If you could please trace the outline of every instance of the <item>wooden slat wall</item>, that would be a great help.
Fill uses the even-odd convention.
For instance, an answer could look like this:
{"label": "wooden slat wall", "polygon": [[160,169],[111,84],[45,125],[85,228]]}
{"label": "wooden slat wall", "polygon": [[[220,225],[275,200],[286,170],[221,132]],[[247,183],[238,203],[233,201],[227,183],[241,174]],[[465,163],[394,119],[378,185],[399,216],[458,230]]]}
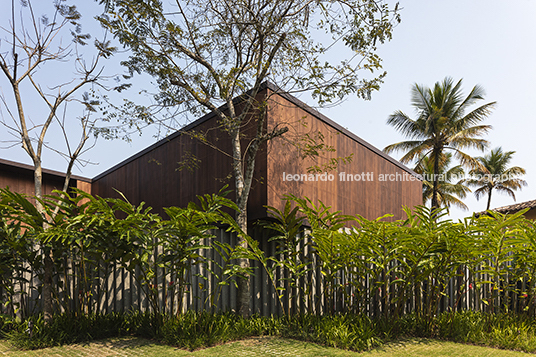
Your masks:
{"label": "wooden slat wall", "polygon": [[[386,214],[394,214],[393,220],[405,217],[402,206],[413,207],[422,203],[422,183],[403,169],[323,121],[316,118],[306,110],[296,106],[289,106],[289,102],[279,95],[270,96],[269,127],[286,125],[290,130],[288,139],[298,140],[306,135],[315,138],[319,132],[323,135],[323,142],[318,138],[317,143],[333,147],[336,152],[324,152],[318,160],[307,159],[302,160],[298,149],[283,138],[276,138],[268,144],[268,172],[267,187],[268,197],[267,204],[281,209],[283,205],[281,199],[286,194],[293,194],[299,197],[308,197],[315,202],[319,200],[344,214],[354,215],[359,214],[368,219],[373,219]],[[307,174],[310,167],[328,162],[329,158],[346,157],[353,154],[352,163],[339,165],[338,170],[330,171],[334,178],[331,182],[283,181],[283,173],[298,174]],[[370,173],[371,181],[341,181],[339,174],[343,172],[350,174]],[[399,181],[380,181],[380,175],[393,175]]]}
{"label": "wooden slat wall", "polygon": [[[33,174],[33,170],[13,166],[0,163],[0,188],[4,188],[8,187],[11,191],[31,196],[35,195],[35,187]],[[53,190],[63,190],[64,177],[47,173],[43,173],[43,194],[51,194]],[[74,179],[71,179],[70,185],[76,188],[79,181],[85,187],[90,186],[89,183]]]}
{"label": "wooden slat wall", "polygon": [[[248,207],[248,217],[252,220],[266,217],[265,205],[281,207],[281,196],[289,193],[322,201],[347,214],[360,214],[370,219],[389,213],[396,216],[392,219],[402,218],[402,205],[412,207],[422,203],[421,181],[410,181],[407,172],[338,130],[294,103],[266,89],[260,96],[268,96],[269,106],[267,124],[271,130],[277,125],[286,126],[291,130],[281,138],[277,138],[261,149],[256,162],[254,180]],[[188,135],[178,135],[173,137],[114,170],[108,172],[93,181],[92,192],[103,197],[119,197],[114,189],[121,191],[132,203],[137,204],[143,201],[160,213],[162,207],[185,206],[199,195],[218,192],[226,183],[233,191],[232,168],[230,157]],[[320,131],[324,137],[324,143],[336,149],[335,153],[328,153],[316,163],[324,163],[330,158],[354,155],[351,164],[341,166],[339,170],[331,172],[336,176],[334,182],[283,182],[282,173],[307,173],[307,168],[316,162],[309,160],[301,160],[294,144],[308,132],[311,136]],[[206,134],[209,142],[215,143],[222,152],[230,153],[231,149],[227,133],[215,128],[217,124],[213,117],[192,128],[194,132]],[[337,173],[342,171],[354,174],[370,172],[374,174],[374,182],[341,182]],[[179,163],[187,155],[194,156],[199,162],[199,167],[193,171],[186,170],[178,171]],[[379,174],[404,175],[408,180],[404,182],[379,181]],[[251,138],[254,127],[251,125],[245,129],[244,145]],[[235,196],[232,192],[229,199]]]}
{"label": "wooden slat wall", "polygon": [[[282,301],[278,300],[275,287],[265,270],[258,262],[253,262],[255,274],[252,278],[251,285],[252,290],[251,301],[252,312],[265,316],[281,315],[284,309],[285,313],[304,313],[323,314],[333,311],[347,312],[351,311],[376,316],[393,307],[382,304],[383,298],[387,292],[376,289],[377,283],[371,282],[371,277],[358,274],[351,276],[345,276],[343,271],[339,272],[336,279],[342,285],[355,279],[366,289],[376,293],[368,297],[367,302],[363,305],[351,300],[344,301],[342,291],[337,290],[331,298],[327,296],[326,283],[322,274],[313,247],[306,238],[298,248],[306,258],[314,262],[315,268],[297,283],[302,287],[311,285],[312,289],[307,297],[300,294],[300,289],[290,289],[288,283],[283,279],[288,277],[280,270],[275,270],[276,287],[285,287],[286,291],[279,291],[278,294],[283,294]],[[87,272],[92,279],[89,300],[89,308],[83,311],[103,313],[134,311],[152,311],[145,290],[131,274],[114,264],[107,265],[101,264],[94,267],[88,267]],[[219,279],[209,273],[209,269],[215,271],[218,276],[222,272],[212,263],[207,266],[194,266],[189,275],[190,284],[183,298],[182,313],[188,310],[227,311],[236,309],[236,290],[232,284],[223,287],[220,292],[211,299],[211,294],[217,286]],[[489,287],[486,283],[477,288],[475,281],[487,280],[485,276],[472,276],[469,270],[462,269],[463,277],[453,279],[449,282],[445,298],[437,310],[446,311],[453,308],[478,311],[489,309],[482,301],[489,297]],[[56,282],[59,300],[67,303],[59,308],[60,311],[79,310],[83,292],[80,268],[71,264],[66,272],[60,272]],[[36,286],[35,276],[31,273],[24,273],[29,282],[16,287],[21,294],[16,295],[14,301],[20,304],[21,309],[16,314],[23,317],[39,312],[42,308]],[[161,311],[170,314],[176,314],[179,297],[171,295],[167,289],[171,280],[176,280],[172,273],[159,269],[155,282],[159,287],[159,304]],[[267,256],[273,256],[277,250],[275,241],[269,241],[268,231],[257,228],[251,234],[259,241],[260,247]],[[234,245],[237,238],[222,230],[215,230],[215,240]],[[523,298],[512,293],[510,310],[523,311]],[[9,304],[0,304],[0,313],[15,314],[13,306]],[[415,307],[415,295],[408,299],[404,312],[412,312]],[[205,250],[200,253],[206,255],[222,264],[221,257],[216,256],[214,251]],[[463,292],[458,303],[458,292]],[[504,297],[495,301],[497,305]],[[524,283],[520,282],[520,292]],[[353,291],[347,290],[350,297]],[[331,301],[334,305],[327,305]]]}
{"label": "wooden slat wall", "polygon": [[[210,130],[217,125],[215,117],[194,128],[196,132],[206,133],[208,141],[218,145],[219,151],[188,135],[181,135],[173,138],[168,141],[118,168],[94,180],[92,186],[92,192],[102,197],[119,197],[118,190],[124,194],[132,204],[138,204],[144,202],[154,208],[157,213],[164,214],[162,208],[174,206],[185,207],[189,202],[197,201],[197,195],[217,193],[225,185],[229,185],[229,190],[234,190],[234,182],[232,178],[232,162],[230,157],[222,152],[231,152],[228,134],[218,129]],[[248,213],[251,219],[264,217],[266,197],[260,184],[266,172],[265,155],[262,150],[259,154],[255,171],[255,178],[250,196]],[[198,162],[198,168],[192,170],[184,169],[179,171],[179,162],[183,160],[188,156],[193,156]],[[234,192],[230,192],[229,198],[234,199]]]}

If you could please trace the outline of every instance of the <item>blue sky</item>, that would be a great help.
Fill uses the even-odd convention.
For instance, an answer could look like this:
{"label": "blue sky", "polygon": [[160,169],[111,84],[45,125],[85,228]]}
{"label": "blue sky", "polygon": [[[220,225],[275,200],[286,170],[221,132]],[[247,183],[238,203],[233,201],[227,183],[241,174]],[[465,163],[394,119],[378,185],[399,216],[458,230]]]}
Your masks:
{"label": "blue sky", "polygon": [[[399,2],[402,8],[402,22],[394,29],[392,41],[380,47],[378,54],[383,58],[383,65],[388,74],[380,91],[374,94],[371,102],[349,97],[337,107],[319,110],[329,117],[367,141],[381,149],[387,145],[405,139],[386,123],[387,116],[396,110],[401,110],[413,117],[414,112],[410,104],[410,88],[415,83],[431,86],[449,75],[456,80],[463,78],[466,93],[477,83],[486,89],[486,101],[497,101],[496,109],[487,121],[494,128],[487,138],[491,143],[491,148],[502,146],[504,150],[516,151],[512,164],[524,167],[527,171],[526,180],[529,185],[516,194],[517,202],[536,199],[536,162],[533,158],[535,143],[536,122],[533,117],[532,106],[536,101],[536,67],[534,63],[536,56],[536,23],[534,19],[536,12],[536,2],[528,0],[501,1],[497,0],[408,0]],[[91,165],[75,170],[74,174],[92,177],[156,141],[150,132],[140,137],[134,137],[131,143],[120,141],[107,142],[102,140],[84,157],[100,165]],[[0,150],[0,158],[30,163],[29,159],[19,146]],[[56,154],[48,153],[44,158],[44,167],[63,171],[66,165]],[[471,196],[465,200],[471,211],[479,211],[485,208],[485,199],[478,202]],[[515,203],[509,196],[495,195],[492,201],[493,207]],[[11,95],[10,89],[2,76],[0,80],[1,90],[8,99]],[[452,218],[459,218],[469,213],[453,209]],[[315,102],[306,95],[302,95],[300,99],[314,106]],[[86,9],[94,9],[94,4],[78,1]],[[8,138],[5,131],[0,129],[0,141]],[[2,25],[7,26],[6,18],[2,15]],[[37,105],[32,115],[39,116]],[[2,107],[2,116],[6,119],[6,110]],[[0,49],[4,53],[7,49],[3,43]]]}

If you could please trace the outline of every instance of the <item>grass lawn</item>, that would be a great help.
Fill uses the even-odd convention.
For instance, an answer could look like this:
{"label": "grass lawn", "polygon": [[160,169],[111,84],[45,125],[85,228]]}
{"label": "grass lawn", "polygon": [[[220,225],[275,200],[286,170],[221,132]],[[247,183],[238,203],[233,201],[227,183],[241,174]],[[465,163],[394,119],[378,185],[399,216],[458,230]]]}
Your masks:
{"label": "grass lawn", "polygon": [[32,351],[16,351],[10,348],[5,340],[0,340],[0,356],[37,356],[41,357],[64,356],[87,356],[91,357],[114,356],[164,356],[204,356],[208,357],[245,356],[300,356],[304,357],[337,356],[385,357],[412,356],[465,356],[469,357],[488,356],[517,356],[526,355],[526,353],[476,346],[426,339],[411,339],[395,342],[367,352],[359,353],[320,346],[312,343],[271,337],[252,338],[194,352],[190,352],[159,344],[149,340],[131,337],[109,339],[87,343],[64,346]]}

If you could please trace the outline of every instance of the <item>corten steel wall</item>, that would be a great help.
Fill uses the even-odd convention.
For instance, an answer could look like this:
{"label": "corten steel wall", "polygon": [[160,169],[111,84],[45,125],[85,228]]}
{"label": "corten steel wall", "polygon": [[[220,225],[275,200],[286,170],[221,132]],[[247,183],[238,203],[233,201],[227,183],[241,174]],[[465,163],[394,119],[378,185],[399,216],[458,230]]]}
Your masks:
{"label": "corten steel wall", "polygon": [[[282,208],[282,195],[289,194],[321,201],[337,210],[342,210],[344,214],[359,214],[371,220],[385,214],[394,214],[393,219],[403,218],[402,206],[413,207],[422,203],[422,184],[412,171],[348,131],[293,97],[274,93],[275,88],[269,85],[258,96],[267,98],[268,108],[266,125],[270,128],[287,126],[290,131],[282,138],[277,138],[261,148],[256,160],[254,180],[248,206],[248,218],[252,220],[267,217],[265,205]],[[217,125],[216,116],[209,114],[188,126],[183,131],[206,133],[209,141],[217,144],[219,151],[189,135],[178,132],[135,155],[93,179],[92,192],[103,197],[119,197],[114,188],[123,193],[131,202],[137,204],[143,201],[160,213],[162,207],[185,206],[199,195],[218,192],[225,184],[229,184],[229,189],[234,191],[234,184],[231,157],[221,152],[230,153],[231,149],[228,134],[219,129],[211,129]],[[317,163],[325,162],[331,157],[343,157],[353,154],[352,163],[340,166],[339,171],[353,174],[370,173],[374,179],[369,182],[341,182],[337,171],[330,172],[336,179],[331,182],[293,182],[283,181],[283,172],[295,174],[307,173],[307,168],[316,162],[309,160],[302,160],[295,146],[291,144],[307,133],[314,138],[318,132],[322,133],[325,144],[332,146],[336,151],[320,158]],[[178,171],[179,163],[188,155],[196,157],[199,167],[192,171],[185,169]],[[380,181],[379,174],[392,174],[404,177],[403,181]],[[247,128],[244,145],[251,136],[255,123],[251,122]],[[234,199],[233,191],[228,198]]]}

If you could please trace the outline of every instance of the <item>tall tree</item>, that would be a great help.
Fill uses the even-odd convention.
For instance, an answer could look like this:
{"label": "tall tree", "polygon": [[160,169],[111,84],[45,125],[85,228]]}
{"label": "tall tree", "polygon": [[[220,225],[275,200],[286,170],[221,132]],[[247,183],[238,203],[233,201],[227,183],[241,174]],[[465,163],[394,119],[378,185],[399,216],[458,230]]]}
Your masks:
{"label": "tall tree", "polygon": [[[1,123],[15,139],[10,146],[21,145],[33,162],[36,205],[38,212],[45,218],[44,223],[55,218],[46,215],[41,200],[43,196],[42,160],[44,150],[48,149],[60,153],[67,161],[65,180],[63,190],[68,189],[72,169],[86,149],[90,128],[93,123],[90,114],[95,111],[96,103],[88,93],[76,95],[89,85],[99,85],[104,78],[102,72],[101,60],[111,55],[115,49],[109,46],[108,42],[95,40],[96,53],[92,61],[85,61],[78,50],[80,46],[85,45],[90,36],[81,32],[80,21],[81,15],[74,6],[67,6],[63,0],[53,1],[53,16],[36,16],[32,0],[21,2],[20,16],[16,16],[15,1],[12,5],[12,18],[9,26],[0,28],[3,33],[0,55],[0,66],[5,81],[0,84],[10,88],[14,98],[7,98],[2,92],[0,99],[9,119],[2,118]],[[45,320],[50,320],[53,312],[52,297],[52,284],[53,264],[50,247],[43,246],[44,255],[43,302]],[[82,103],[82,115],[76,119],[66,110],[69,103]],[[80,124],[81,134],[74,140],[65,127]],[[64,78],[66,63],[72,65],[73,74]],[[64,35],[73,36],[73,41],[61,42]],[[65,138],[64,149],[57,142],[58,137]],[[49,138],[52,131],[56,132],[54,139]]]}
{"label": "tall tree", "polygon": [[[187,110],[195,115],[208,111],[216,113],[222,134],[231,142],[232,151],[227,153],[232,159],[232,169],[238,209],[237,220],[243,232],[247,232],[247,204],[252,181],[257,152],[264,143],[287,132],[287,127],[266,128],[265,121],[267,98],[260,98],[261,84],[268,80],[283,90],[311,91],[320,103],[327,103],[353,93],[367,99],[379,85],[385,73],[369,79],[361,78],[360,69],[375,71],[381,69],[381,60],[375,53],[376,45],[390,39],[394,22],[398,20],[397,5],[393,10],[381,0],[180,0],[167,2],[156,0],[100,0],[107,5],[108,15],[101,17],[102,24],[113,33],[122,44],[131,50],[130,60],[124,62],[132,73],[145,72],[155,77],[159,90],[155,98],[157,105],[173,110]],[[243,315],[249,315],[249,277],[238,281],[238,312]],[[164,122],[170,127],[176,126],[174,111],[171,116],[157,118],[139,105],[128,103],[137,115],[134,119]],[[329,60],[330,49],[345,48],[350,51],[348,58],[337,63]],[[247,141],[244,132],[247,125],[255,132]],[[246,270],[249,266],[248,259],[242,259],[239,264]],[[246,240],[239,236],[239,245],[246,246]]]}
{"label": "tall tree", "polygon": [[434,173],[434,162],[428,157],[423,157],[413,171],[423,176],[423,203],[431,201],[433,189],[433,178],[436,173],[438,180],[437,186],[438,202],[440,207],[446,207],[455,206],[468,211],[468,207],[460,200],[465,198],[470,189],[464,183],[464,179],[465,171],[461,165],[451,166],[452,157],[452,153],[446,153],[439,159],[438,171]]}
{"label": "tall tree", "polygon": [[[496,102],[487,103],[470,110],[471,106],[484,99],[484,90],[479,86],[474,86],[468,95],[464,96],[462,92],[462,79],[455,83],[452,78],[448,77],[441,82],[437,82],[432,89],[415,83],[412,89],[412,105],[416,108],[417,118],[413,119],[401,111],[397,111],[389,116],[387,123],[399,131],[411,140],[400,142],[388,146],[383,150],[387,153],[398,151],[403,151],[407,153],[400,159],[404,164],[427,156],[433,163],[433,173],[438,174],[440,167],[440,162],[446,150],[452,150],[454,158],[458,159],[464,167],[476,168],[480,166],[480,162],[461,150],[472,148],[483,150],[490,144],[481,137],[491,129],[490,125],[480,124],[491,112]],[[431,204],[432,208],[439,208],[439,182],[436,174],[432,178],[432,191]]]}
{"label": "tall tree", "polygon": [[518,190],[527,185],[527,182],[518,177],[526,173],[525,169],[517,166],[509,167],[511,160],[516,151],[510,151],[504,152],[501,147],[493,149],[488,155],[476,158],[481,164],[481,168],[471,170],[470,175],[471,178],[466,181],[469,186],[478,187],[474,192],[477,200],[487,195],[488,196],[486,210],[490,209],[492,193],[494,189],[499,192],[506,193],[515,200],[515,196],[514,191]]}

